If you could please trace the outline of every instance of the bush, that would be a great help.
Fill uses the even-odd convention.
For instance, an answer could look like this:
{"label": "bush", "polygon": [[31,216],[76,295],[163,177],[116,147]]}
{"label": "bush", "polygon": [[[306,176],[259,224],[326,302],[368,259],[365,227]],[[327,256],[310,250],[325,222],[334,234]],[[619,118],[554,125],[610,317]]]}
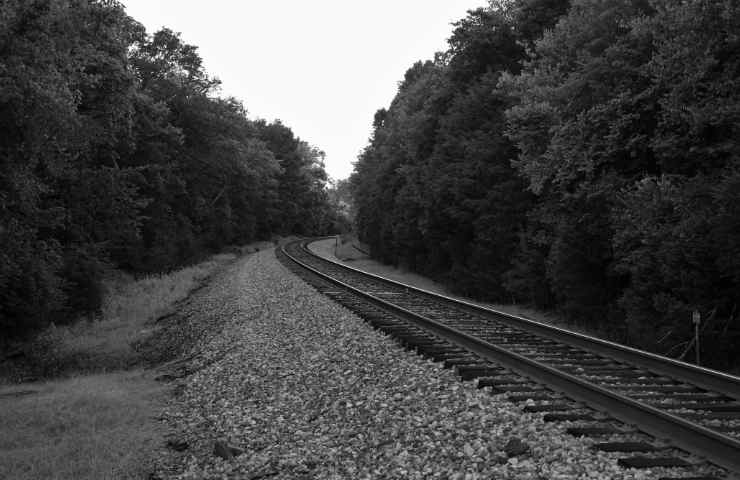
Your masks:
{"label": "bush", "polygon": [[91,319],[100,312],[104,296],[103,275],[105,270],[108,266],[102,261],[103,255],[90,246],[86,248],[70,249],[66,252],[62,273],[65,283],[64,288],[67,298],[67,315],[63,318],[67,321],[73,321],[81,315],[86,315]]}
{"label": "bush", "polygon": [[61,263],[58,244],[54,242],[45,242],[37,239],[34,230],[23,226],[12,220],[6,229],[0,231],[0,243],[3,247],[0,251],[0,330],[11,336],[20,336],[43,327],[48,324],[51,313],[63,305],[66,297],[62,287],[63,283],[58,273]]}

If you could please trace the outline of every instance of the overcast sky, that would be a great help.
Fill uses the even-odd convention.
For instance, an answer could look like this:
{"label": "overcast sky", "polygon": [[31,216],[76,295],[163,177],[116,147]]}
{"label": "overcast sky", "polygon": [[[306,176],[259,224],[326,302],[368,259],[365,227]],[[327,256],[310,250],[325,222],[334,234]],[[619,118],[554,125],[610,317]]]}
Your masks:
{"label": "overcast sky", "polygon": [[358,154],[367,143],[374,112],[390,103],[405,72],[415,61],[432,58],[434,52],[444,49],[452,30],[451,23],[464,17],[467,10],[486,5],[487,0],[377,0],[360,2],[347,0],[123,0],[129,15],[142,23],[150,34],[164,26],[181,33],[184,41],[197,46],[209,74],[223,80],[221,95],[237,97],[243,101],[251,118],[280,119],[304,140],[325,151],[327,172],[335,179],[348,177]]}

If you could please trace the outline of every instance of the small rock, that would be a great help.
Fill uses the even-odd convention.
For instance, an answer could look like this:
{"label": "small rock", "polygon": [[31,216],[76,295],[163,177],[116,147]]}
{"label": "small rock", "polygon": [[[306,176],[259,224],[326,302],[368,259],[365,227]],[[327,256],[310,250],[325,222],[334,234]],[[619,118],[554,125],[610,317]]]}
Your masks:
{"label": "small rock", "polygon": [[504,447],[504,451],[509,458],[518,456],[527,453],[530,449],[529,445],[524,442],[518,438],[512,436]]}
{"label": "small rock", "polygon": [[180,438],[172,437],[166,440],[167,447],[173,450],[180,452],[185,450],[189,448],[188,442]]}
{"label": "small rock", "polygon": [[175,385],[172,391],[173,396],[178,397],[179,397],[184,393],[186,389],[186,385],[182,383],[177,383],[179,384]]}
{"label": "small rock", "polygon": [[224,459],[225,460],[229,460],[244,453],[243,449],[230,445],[222,440],[217,440],[214,445],[214,455]]}

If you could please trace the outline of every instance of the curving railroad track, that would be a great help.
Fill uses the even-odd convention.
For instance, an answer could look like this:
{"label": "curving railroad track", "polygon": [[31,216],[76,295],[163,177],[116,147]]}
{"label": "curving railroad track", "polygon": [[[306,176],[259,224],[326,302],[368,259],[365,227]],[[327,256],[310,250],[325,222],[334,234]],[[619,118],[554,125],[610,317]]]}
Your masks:
{"label": "curving railroad track", "polygon": [[[699,367],[439,295],[363,272],[317,256],[307,249],[308,240],[287,244],[277,251],[279,258],[297,274],[321,292],[356,312],[376,327],[393,335],[407,346],[456,370],[464,380],[473,380],[497,393],[506,393],[511,401],[524,402],[524,411],[543,412],[545,421],[569,422],[568,432],[574,435],[595,437],[595,449],[623,453],[619,463],[626,467],[691,467],[696,465],[684,453],[695,454],[732,472],[740,472],[740,377]],[[722,477],[683,477],[708,479]]]}

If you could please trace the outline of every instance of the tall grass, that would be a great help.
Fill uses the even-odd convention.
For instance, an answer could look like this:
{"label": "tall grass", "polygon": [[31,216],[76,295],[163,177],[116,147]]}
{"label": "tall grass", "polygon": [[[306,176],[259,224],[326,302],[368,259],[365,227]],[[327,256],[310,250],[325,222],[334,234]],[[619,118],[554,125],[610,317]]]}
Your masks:
{"label": "tall grass", "polygon": [[49,327],[33,342],[27,355],[36,375],[51,377],[62,375],[69,378],[0,387],[0,479],[76,479],[84,480],[145,478],[164,443],[160,425],[153,418],[168,387],[153,380],[155,372],[143,370],[125,370],[141,361],[133,345],[138,341],[147,338],[156,326],[154,320],[170,311],[217,270],[236,258],[235,254],[222,254],[196,265],[165,274],[135,279],[117,272],[106,281],[107,292],[100,318],[67,326]]}
{"label": "tall grass", "polygon": [[102,310],[102,318],[99,324],[114,328],[124,324],[130,327],[136,327],[141,326],[167,312],[174,304],[187,296],[191,291],[197,287],[220,266],[233,260],[237,257],[233,254],[220,254],[212,257],[207,261],[169,273],[145,277],[132,282],[128,281],[112,280],[106,281],[106,287],[109,293],[104,300]]}
{"label": "tall grass", "polygon": [[129,368],[137,364],[140,359],[133,345],[149,336],[155,327],[154,320],[172,310],[176,303],[187,297],[190,292],[199,286],[220,267],[236,259],[235,254],[218,254],[199,264],[164,274],[154,275],[134,280],[129,276],[120,274],[112,275],[105,282],[106,292],[100,317],[91,321],[81,321],[73,325],[51,326],[41,333],[31,345],[27,355],[37,375],[49,377],[72,373],[83,373],[107,371]]}

